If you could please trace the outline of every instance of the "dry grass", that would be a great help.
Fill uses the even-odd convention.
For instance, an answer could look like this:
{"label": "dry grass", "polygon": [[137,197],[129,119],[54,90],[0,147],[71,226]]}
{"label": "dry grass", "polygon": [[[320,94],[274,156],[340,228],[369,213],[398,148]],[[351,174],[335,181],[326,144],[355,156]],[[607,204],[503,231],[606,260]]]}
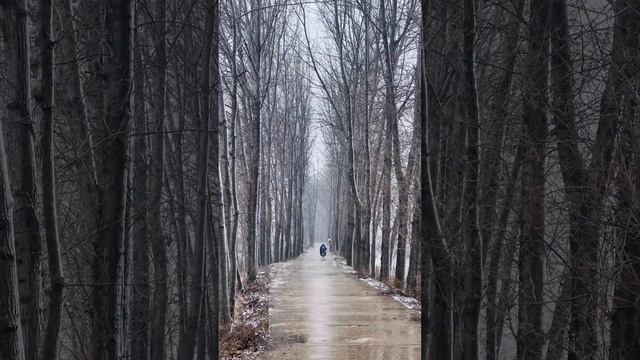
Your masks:
{"label": "dry grass", "polygon": [[236,299],[235,319],[231,324],[221,328],[221,342],[220,346],[221,354],[221,359],[231,360],[243,359],[241,360],[257,359],[261,358],[261,354],[267,349],[269,338],[269,327],[268,318],[270,274],[267,270],[259,273],[256,281],[250,284],[246,284],[243,290],[237,294]]}

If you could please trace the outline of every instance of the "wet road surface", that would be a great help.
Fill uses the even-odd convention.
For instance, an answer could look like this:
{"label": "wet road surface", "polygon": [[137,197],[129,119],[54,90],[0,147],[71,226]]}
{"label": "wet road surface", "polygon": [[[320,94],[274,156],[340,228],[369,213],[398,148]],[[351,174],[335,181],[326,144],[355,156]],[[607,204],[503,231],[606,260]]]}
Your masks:
{"label": "wet road surface", "polygon": [[268,354],[267,359],[341,359],[349,360],[372,359],[420,359],[420,321],[411,320],[411,312],[390,297],[378,295],[377,290],[337,268],[333,261],[333,253],[329,253],[324,259],[319,256],[319,243],[316,246],[299,258],[285,264],[276,270],[271,287],[271,299],[269,313],[270,328],[272,333],[272,349]]}

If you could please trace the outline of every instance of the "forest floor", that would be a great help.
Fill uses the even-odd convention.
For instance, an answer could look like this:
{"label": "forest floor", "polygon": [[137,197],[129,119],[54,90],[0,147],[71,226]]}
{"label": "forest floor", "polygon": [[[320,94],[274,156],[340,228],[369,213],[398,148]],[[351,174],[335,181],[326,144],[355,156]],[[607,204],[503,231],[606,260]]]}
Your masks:
{"label": "forest floor", "polygon": [[221,335],[220,358],[224,360],[245,360],[262,359],[270,340],[268,316],[269,302],[269,288],[271,281],[271,269],[280,264],[275,264],[262,269],[258,273],[257,280],[252,283],[246,284],[242,290],[236,294],[235,318],[232,324],[221,327]]}
{"label": "forest floor", "polygon": [[270,339],[269,351],[260,358],[277,359],[420,359],[420,327],[418,305],[416,301],[391,291],[383,284],[367,278],[361,279],[330,252],[325,259],[319,256],[317,245],[297,259],[288,262],[274,269],[270,289],[269,317]]}

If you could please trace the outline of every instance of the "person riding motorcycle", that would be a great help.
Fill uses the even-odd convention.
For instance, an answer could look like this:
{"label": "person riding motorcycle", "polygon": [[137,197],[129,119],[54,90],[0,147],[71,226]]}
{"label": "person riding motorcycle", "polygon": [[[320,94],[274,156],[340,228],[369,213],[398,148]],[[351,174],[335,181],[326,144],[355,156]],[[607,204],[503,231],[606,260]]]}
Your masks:
{"label": "person riding motorcycle", "polygon": [[322,245],[321,243],[320,250],[320,254],[323,258],[326,255],[327,249],[326,245],[323,243]]}

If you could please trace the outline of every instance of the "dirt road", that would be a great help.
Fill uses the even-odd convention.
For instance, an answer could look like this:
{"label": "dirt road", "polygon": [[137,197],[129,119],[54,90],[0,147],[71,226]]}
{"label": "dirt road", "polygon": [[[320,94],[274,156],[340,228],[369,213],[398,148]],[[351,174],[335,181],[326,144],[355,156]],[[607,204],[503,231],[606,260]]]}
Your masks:
{"label": "dirt road", "polygon": [[272,333],[272,349],[268,354],[267,359],[338,359],[342,360],[379,359],[420,359],[420,321],[411,320],[411,312],[390,297],[379,295],[376,289],[337,268],[333,261],[333,254],[329,253],[324,259],[319,256],[318,244],[301,257],[288,263],[277,269],[273,279],[271,291],[272,297],[269,312],[269,320]]}

